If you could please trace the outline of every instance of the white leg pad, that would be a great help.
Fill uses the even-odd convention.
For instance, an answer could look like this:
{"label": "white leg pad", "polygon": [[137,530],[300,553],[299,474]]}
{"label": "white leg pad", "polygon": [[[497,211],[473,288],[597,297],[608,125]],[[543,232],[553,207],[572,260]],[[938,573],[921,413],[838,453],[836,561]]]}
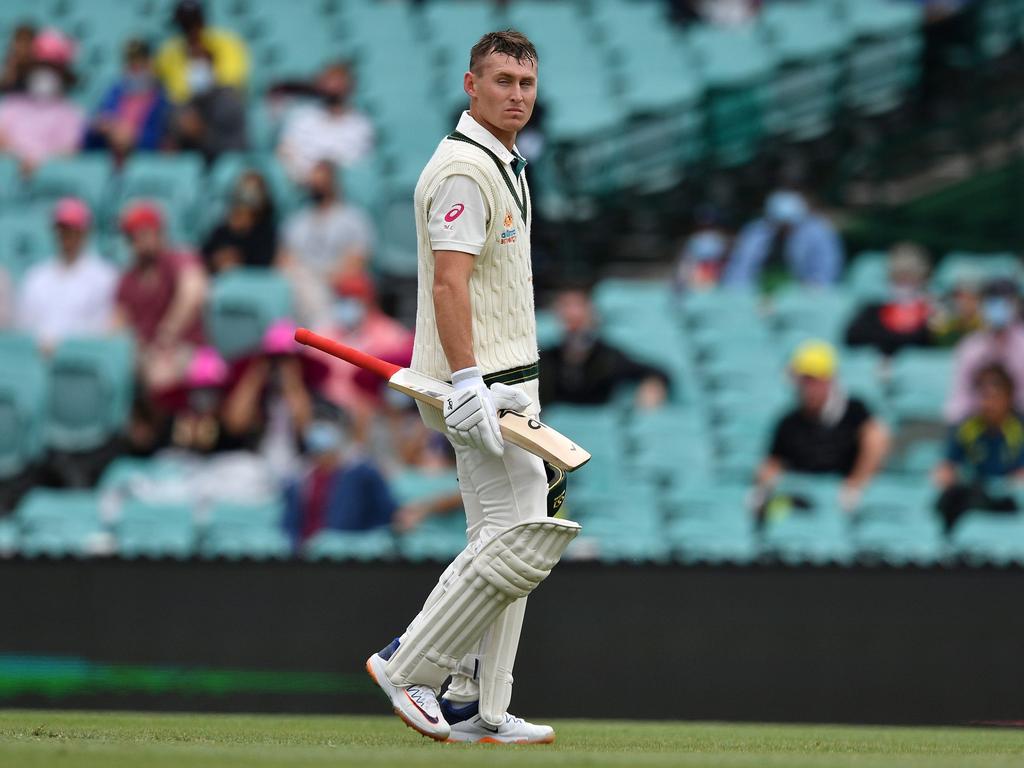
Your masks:
{"label": "white leg pad", "polygon": [[523,597],[513,602],[495,619],[484,635],[478,675],[479,687],[479,714],[484,721],[494,726],[502,725],[511,700],[513,680],[513,670],[526,608],[527,599]]}
{"label": "white leg pad", "polygon": [[388,661],[386,672],[390,681],[397,686],[420,684],[439,689],[446,677],[459,669],[463,657],[472,650],[488,628],[507,606],[532,592],[548,575],[568,545],[580,532],[579,523],[551,518],[540,518],[519,523],[504,530],[485,543],[430,607],[414,621],[397,650]]}

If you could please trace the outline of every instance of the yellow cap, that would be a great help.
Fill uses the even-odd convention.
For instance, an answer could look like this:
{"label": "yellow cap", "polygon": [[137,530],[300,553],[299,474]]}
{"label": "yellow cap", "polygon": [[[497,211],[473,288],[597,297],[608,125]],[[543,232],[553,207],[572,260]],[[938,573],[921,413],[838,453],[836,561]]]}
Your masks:
{"label": "yellow cap", "polygon": [[792,372],[799,376],[806,376],[819,379],[830,379],[834,376],[837,366],[837,353],[833,346],[823,341],[817,340],[809,340],[800,344],[791,358],[790,365]]}

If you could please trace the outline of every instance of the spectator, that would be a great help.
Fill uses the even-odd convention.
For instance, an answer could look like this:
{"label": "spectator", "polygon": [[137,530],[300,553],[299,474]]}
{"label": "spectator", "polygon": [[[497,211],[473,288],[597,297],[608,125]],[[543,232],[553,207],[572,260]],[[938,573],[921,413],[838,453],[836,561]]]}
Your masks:
{"label": "spectator", "polygon": [[117,326],[131,329],[136,338],[143,381],[151,389],[163,389],[180,379],[195,346],[202,342],[202,309],[207,287],[206,277],[198,260],[190,253],[173,249],[166,243],[163,216],[155,204],[144,201],[130,205],[122,214],[120,225],[132,251],[132,262],[120,281],[116,292]]}
{"label": "spectator", "polygon": [[830,286],[839,279],[844,259],[843,245],[835,229],[829,220],[811,210],[805,197],[793,189],[778,189],[767,198],[764,216],[746,225],[738,235],[723,281],[730,287],[752,288],[758,280],[765,289],[770,290],[786,279],[792,279],[804,285],[817,286]]}
{"label": "spectator", "polygon": [[293,339],[295,327],[290,320],[281,320],[272,324],[265,333],[259,353],[237,363],[232,378],[233,382],[224,404],[224,425],[229,434],[248,447],[263,454],[273,470],[282,476],[292,471],[300,436],[313,419],[318,391],[327,372],[326,366],[320,359],[305,355]]}
{"label": "spectator", "polygon": [[[224,428],[223,417],[224,400],[229,382],[229,367],[213,347],[198,347],[190,356],[183,381],[155,396],[156,409],[148,409],[145,400],[141,403],[148,412],[134,414],[129,432],[133,447],[137,450],[151,451],[154,445],[166,445],[202,455],[245,447]],[[168,421],[160,417],[167,411],[172,415]]]}
{"label": "spectator", "polygon": [[14,315],[15,297],[13,283],[8,272],[4,267],[0,266],[0,330],[4,330],[10,328],[14,323]]}
{"label": "spectator", "polygon": [[293,111],[284,124],[278,154],[287,172],[297,184],[305,184],[317,161],[325,160],[342,167],[356,164],[371,154],[374,148],[374,130],[370,119],[350,105],[354,83],[349,65],[342,62],[327,64],[317,79],[317,93],[321,103],[301,108]]}
{"label": "spectator", "polygon": [[372,222],[362,210],[343,201],[336,177],[336,168],[330,163],[322,160],[314,166],[307,183],[311,204],[294,214],[285,224],[282,249],[277,262],[292,280],[303,319],[314,326],[328,323],[331,299],[329,289],[341,276],[364,272],[373,246],[374,234]]}
{"label": "spectator", "polygon": [[[209,163],[221,153],[227,151],[245,151],[248,147],[245,108],[243,95],[237,88],[218,85],[211,79],[195,78],[192,83],[192,94],[187,102],[176,110],[172,122],[171,145],[179,150],[201,152]],[[199,48],[191,53],[195,67],[200,69],[205,66],[211,72],[213,65],[213,54],[205,48]]]}
{"label": "spectator", "polygon": [[886,301],[867,304],[858,311],[846,330],[846,343],[850,346],[872,346],[887,355],[892,355],[906,346],[930,346],[932,335],[929,323],[934,308],[926,290],[930,264],[923,249],[913,243],[899,243],[890,250],[888,262],[889,297]]}
{"label": "spectator", "polygon": [[715,287],[720,281],[729,244],[729,235],[722,227],[718,212],[710,206],[704,206],[697,214],[696,227],[685,243],[677,261],[675,285],[679,292],[706,290]]}
{"label": "spectator", "polygon": [[1024,419],[1014,411],[1014,397],[1015,383],[1005,368],[997,363],[981,367],[973,380],[977,407],[970,416],[951,429],[945,458],[935,470],[935,481],[942,492],[937,505],[949,531],[960,516],[969,509],[982,509],[992,511],[1014,511],[1018,508],[1013,498],[1002,498],[992,495],[990,485],[993,481],[1009,479],[1024,483]]}
{"label": "spectator", "polygon": [[963,339],[956,347],[952,388],[945,407],[946,421],[956,423],[968,417],[977,408],[972,383],[979,370],[987,364],[1000,363],[1008,371],[1014,383],[1015,405],[1018,411],[1024,412],[1024,329],[1019,320],[1018,287],[1012,280],[998,279],[985,286],[982,297],[982,314],[985,327]]}
{"label": "spectator", "polygon": [[[335,285],[336,294],[331,313],[331,321],[325,326],[324,333],[330,337],[378,357],[388,357],[411,347],[412,333],[404,326],[384,313],[378,306],[373,282],[366,273],[357,273],[340,278]],[[354,421],[354,434],[356,441],[361,443],[366,437],[370,422],[380,406],[380,394],[377,388],[369,390],[359,384],[359,369],[343,361],[332,358],[328,360],[329,372],[324,391],[325,397],[335,405],[343,409]]]}
{"label": "spectator", "polygon": [[57,30],[44,30],[34,37],[32,48],[33,62],[26,78],[26,92],[7,96],[0,105],[0,151],[12,154],[20,164],[24,175],[30,176],[38,166],[50,158],[72,154],[78,150],[86,125],[86,119],[82,109],[64,94],[75,79],[70,69],[75,53],[74,44]]}
{"label": "spectator", "polygon": [[968,278],[962,278],[957,281],[949,295],[938,305],[930,323],[933,344],[942,347],[952,347],[968,335],[983,328],[984,322],[981,311],[980,287],[978,281]]}
{"label": "spectator", "polygon": [[840,502],[844,509],[853,510],[861,493],[882,465],[890,444],[889,432],[861,400],[847,395],[836,380],[837,358],[834,348],[822,341],[807,341],[798,348],[791,361],[790,368],[799,396],[799,404],[779,421],[775,429],[768,455],[760,465],[756,477],[758,496],[765,499],[785,471],[839,475],[843,480]]}
{"label": "spectator", "polygon": [[284,526],[297,548],[320,530],[365,531],[390,525],[397,505],[384,478],[375,465],[352,452],[345,433],[337,421],[318,420],[311,423],[303,433],[306,450],[312,466],[286,485],[284,494],[285,504]]}
{"label": "spectator", "polygon": [[243,42],[231,32],[206,26],[203,5],[199,0],[178,0],[172,19],[182,34],[166,41],[158,53],[155,64],[157,73],[172,101],[177,104],[185,104],[195,96],[207,92],[216,86],[241,91],[245,86],[249,68],[248,53]]}
{"label": "spectator", "polygon": [[118,277],[115,269],[87,246],[92,217],[87,205],[77,198],[63,198],[56,203],[53,217],[59,251],[56,257],[38,264],[29,269],[21,285],[17,302],[16,323],[19,328],[33,336],[44,350],[49,352],[63,339],[74,336],[103,334],[110,330],[113,313],[113,301]]}
{"label": "spectator", "polygon": [[33,64],[33,45],[36,34],[36,28],[31,24],[20,24],[13,29],[0,74],[0,93],[23,92],[26,88],[28,74]]}
{"label": "spectator", "polygon": [[85,142],[87,149],[110,149],[118,159],[123,159],[135,150],[153,151],[162,148],[170,110],[170,106],[162,87],[153,71],[149,44],[141,40],[133,39],[127,42],[124,51],[124,70],[121,76],[107,91],[91,124]]}
{"label": "spectator", "polygon": [[277,247],[277,222],[273,203],[264,177],[251,169],[240,176],[232,193],[227,214],[215,227],[202,246],[204,260],[209,271],[215,274],[240,266],[270,267],[273,263]]}
{"label": "spectator", "polygon": [[666,400],[669,382],[668,378],[661,370],[633,360],[616,348],[600,340],[592,302],[585,290],[571,289],[562,292],[556,300],[556,309],[565,333],[560,345],[540,352],[540,366],[542,370],[540,398],[542,405],[558,402],[595,405],[608,403],[620,387],[627,384],[638,384],[634,400],[639,408],[649,409],[660,406]]}

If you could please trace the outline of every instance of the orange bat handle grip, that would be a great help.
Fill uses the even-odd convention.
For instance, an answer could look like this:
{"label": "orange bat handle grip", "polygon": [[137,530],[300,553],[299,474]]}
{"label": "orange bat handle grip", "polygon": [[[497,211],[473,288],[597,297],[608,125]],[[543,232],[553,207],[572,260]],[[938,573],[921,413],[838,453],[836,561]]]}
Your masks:
{"label": "orange bat handle grip", "polygon": [[386,361],[313,332],[305,328],[298,328],[294,335],[295,341],[301,344],[315,348],[333,356],[339,358],[388,380],[396,373],[401,370],[401,366]]}

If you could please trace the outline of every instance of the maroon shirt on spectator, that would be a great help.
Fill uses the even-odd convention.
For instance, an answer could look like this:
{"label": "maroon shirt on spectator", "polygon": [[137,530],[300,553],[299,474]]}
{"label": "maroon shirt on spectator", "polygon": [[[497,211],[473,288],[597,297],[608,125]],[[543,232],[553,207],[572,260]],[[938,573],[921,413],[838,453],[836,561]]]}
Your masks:
{"label": "maroon shirt on spectator", "polygon": [[[194,256],[185,252],[165,251],[152,268],[134,266],[123,274],[116,293],[116,303],[124,312],[137,337],[145,344],[153,342],[160,324],[173,302],[181,271],[195,260]],[[183,340],[198,344],[202,342],[202,317],[198,318],[183,336]]]}

